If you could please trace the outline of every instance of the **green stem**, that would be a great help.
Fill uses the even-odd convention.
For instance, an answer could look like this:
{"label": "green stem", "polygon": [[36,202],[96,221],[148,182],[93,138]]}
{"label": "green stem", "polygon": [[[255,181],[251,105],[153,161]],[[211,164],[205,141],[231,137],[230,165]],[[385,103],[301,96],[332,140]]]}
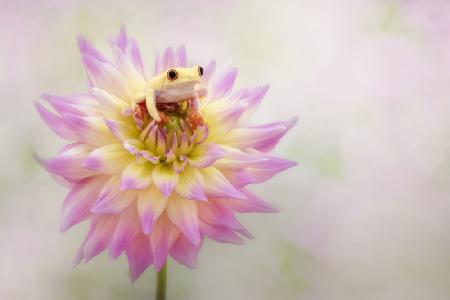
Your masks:
{"label": "green stem", "polygon": [[167,260],[163,267],[157,274],[157,282],[156,291],[155,300],[165,300],[166,298],[167,275],[167,274]]}

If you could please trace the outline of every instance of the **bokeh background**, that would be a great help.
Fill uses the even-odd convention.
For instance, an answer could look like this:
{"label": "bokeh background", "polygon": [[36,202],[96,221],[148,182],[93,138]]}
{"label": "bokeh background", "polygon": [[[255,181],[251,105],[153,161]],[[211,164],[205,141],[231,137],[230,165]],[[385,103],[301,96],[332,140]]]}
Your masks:
{"label": "bokeh background", "polygon": [[244,215],[240,218],[256,237],[243,246],[225,245],[207,242],[199,257],[199,269],[191,270],[171,262],[169,268],[169,299],[268,299],[345,300],[358,299],[395,300],[450,299],[450,2],[445,0],[363,0],[145,1],[141,0],[117,1],[48,1],[0,0],[0,7],[0,192],[0,299],[153,299],[155,273],[151,268],[133,285],[129,282],[126,261],[123,257],[113,264],[105,254],[72,270],[72,259],[87,229],[84,224],[63,235],[59,231],[59,215],[66,190],[55,183],[33,160],[32,152],[47,157],[55,154],[61,142],[39,119],[33,104],[42,92],[69,94],[86,89],[86,82],[76,45],[75,34],[84,34],[101,49],[109,52],[107,39],[116,34],[122,23],[139,42],[148,68],[152,69],[155,53],[170,45],[186,44],[193,63],[204,64],[213,57],[224,67],[231,62],[241,70],[237,86],[271,83],[271,89],[253,121],[259,123],[299,116],[299,122],[275,150],[277,154],[297,160],[300,164],[256,189],[282,211],[274,215]]}

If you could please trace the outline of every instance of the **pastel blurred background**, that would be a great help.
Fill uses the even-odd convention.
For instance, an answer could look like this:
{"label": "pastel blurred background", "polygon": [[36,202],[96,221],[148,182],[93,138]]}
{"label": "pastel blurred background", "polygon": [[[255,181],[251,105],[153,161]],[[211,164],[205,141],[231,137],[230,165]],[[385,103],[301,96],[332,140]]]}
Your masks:
{"label": "pastel blurred background", "polygon": [[85,223],[63,235],[59,231],[59,215],[66,190],[52,181],[31,157],[34,152],[45,157],[54,155],[62,143],[40,120],[33,104],[42,92],[68,94],[86,90],[86,82],[76,45],[75,34],[84,34],[100,49],[109,51],[107,39],[116,34],[122,23],[139,42],[148,68],[152,70],[155,53],[170,45],[186,44],[192,62],[202,64],[215,57],[222,68],[231,61],[241,72],[236,86],[270,83],[272,87],[252,122],[259,123],[299,116],[300,121],[276,149],[277,154],[296,160],[300,164],[254,190],[281,208],[281,213],[273,215],[244,215],[240,218],[256,237],[242,246],[226,245],[207,242],[200,255],[198,270],[191,270],[171,262],[169,268],[169,299],[240,299],[389,300],[450,299],[450,2],[445,0],[351,0],[157,1],[48,1],[0,0],[0,133],[2,137],[0,179],[0,299],[153,299],[155,275],[151,268],[134,284],[130,283],[126,261],[123,257],[113,263],[105,254],[72,270],[72,260],[87,229]]}

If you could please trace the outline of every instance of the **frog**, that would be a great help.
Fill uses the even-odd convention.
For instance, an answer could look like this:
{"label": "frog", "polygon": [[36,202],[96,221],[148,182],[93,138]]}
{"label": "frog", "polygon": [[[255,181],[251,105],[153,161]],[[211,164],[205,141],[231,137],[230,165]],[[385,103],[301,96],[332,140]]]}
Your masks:
{"label": "frog", "polygon": [[152,78],[146,82],[144,90],[136,94],[131,100],[131,110],[134,112],[139,111],[144,105],[149,115],[158,123],[164,124],[167,120],[163,110],[158,110],[158,108],[169,107],[180,103],[186,100],[187,106],[188,123],[196,126],[203,121],[199,112],[200,104],[199,90],[198,92],[197,87],[200,82],[204,72],[202,66],[195,66],[193,67],[184,67],[170,68]]}

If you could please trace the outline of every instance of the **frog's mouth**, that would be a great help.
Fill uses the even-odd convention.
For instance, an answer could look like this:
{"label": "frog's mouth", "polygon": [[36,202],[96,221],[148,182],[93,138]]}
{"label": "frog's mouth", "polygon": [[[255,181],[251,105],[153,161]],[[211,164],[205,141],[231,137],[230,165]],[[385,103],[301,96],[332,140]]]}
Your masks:
{"label": "frog's mouth", "polygon": [[166,86],[166,88],[179,87],[191,85],[193,86],[200,83],[200,81],[188,81],[190,82],[175,83],[171,83],[171,84]]}

